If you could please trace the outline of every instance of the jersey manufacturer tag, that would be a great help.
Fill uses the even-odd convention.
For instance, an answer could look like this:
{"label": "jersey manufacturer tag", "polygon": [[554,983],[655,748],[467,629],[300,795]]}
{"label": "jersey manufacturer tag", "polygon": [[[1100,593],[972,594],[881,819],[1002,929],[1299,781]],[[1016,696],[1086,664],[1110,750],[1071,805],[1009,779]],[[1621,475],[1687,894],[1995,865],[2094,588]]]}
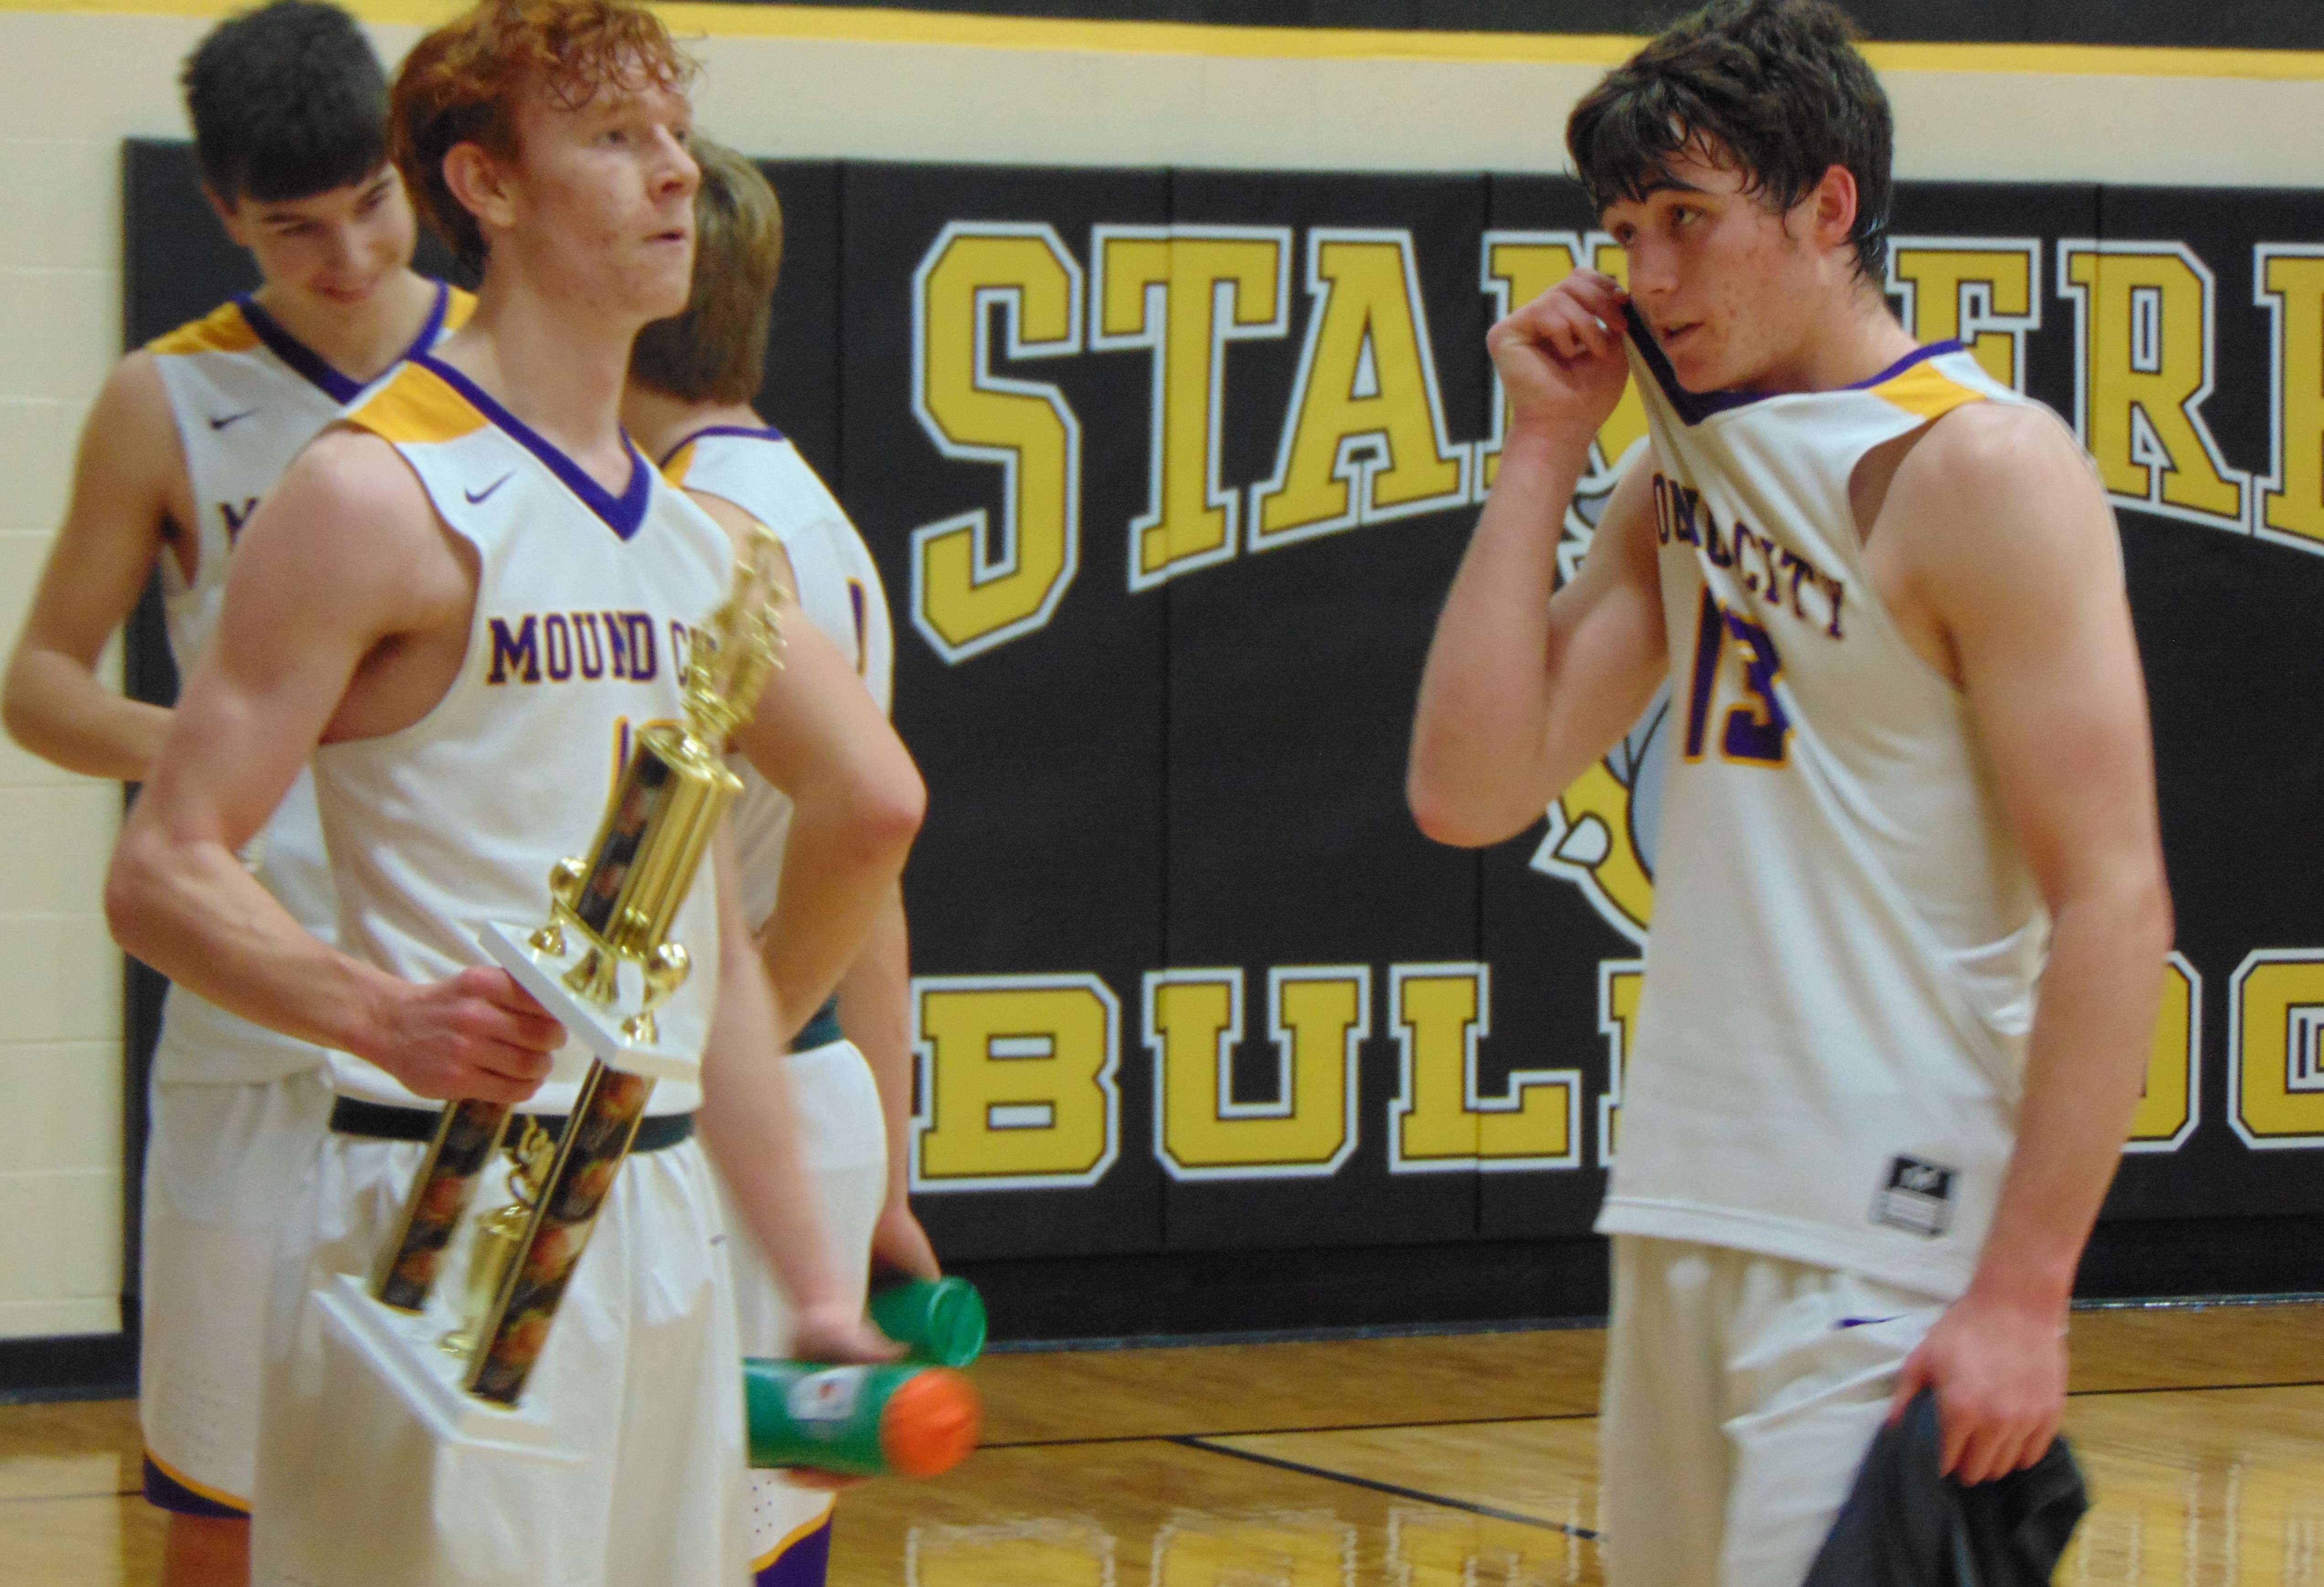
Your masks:
{"label": "jersey manufacturer tag", "polygon": [[1933,1239],[1945,1233],[1950,1223],[1956,1170],[1901,1154],[1892,1160],[1885,1184],[1876,1195],[1871,1214],[1874,1222]]}

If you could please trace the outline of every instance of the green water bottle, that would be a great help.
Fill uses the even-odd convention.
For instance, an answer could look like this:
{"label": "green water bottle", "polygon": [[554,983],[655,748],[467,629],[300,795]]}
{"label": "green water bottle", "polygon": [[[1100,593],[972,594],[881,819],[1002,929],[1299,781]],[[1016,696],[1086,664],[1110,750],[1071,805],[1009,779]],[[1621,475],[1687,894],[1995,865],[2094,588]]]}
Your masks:
{"label": "green water bottle", "polygon": [[807,1467],[851,1475],[932,1477],[955,1465],[976,1446],[982,1407],[968,1379],[945,1368],[903,1363],[836,1366],[768,1358],[746,1358],[743,1362],[749,1464],[755,1468]]}
{"label": "green water bottle", "polygon": [[976,1288],[964,1278],[948,1277],[932,1280],[915,1279],[884,1287],[870,1296],[869,1315],[886,1335],[907,1347],[911,1361],[952,1368],[964,1368],[979,1358],[987,1337],[986,1310]]}

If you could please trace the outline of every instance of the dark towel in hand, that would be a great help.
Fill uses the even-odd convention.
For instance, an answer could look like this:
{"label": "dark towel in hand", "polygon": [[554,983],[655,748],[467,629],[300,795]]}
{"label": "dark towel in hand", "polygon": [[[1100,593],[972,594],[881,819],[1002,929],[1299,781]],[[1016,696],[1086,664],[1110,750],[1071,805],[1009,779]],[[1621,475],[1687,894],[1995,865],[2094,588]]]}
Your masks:
{"label": "dark towel in hand", "polygon": [[1971,1487],[1940,1475],[1941,1444],[1935,1395],[1923,1389],[1896,1423],[1882,1427],[1858,1472],[1856,1482],[1802,1587],[2045,1587],[2089,1502],[2085,1483],[2064,1438],[2058,1438],[2034,1466]]}

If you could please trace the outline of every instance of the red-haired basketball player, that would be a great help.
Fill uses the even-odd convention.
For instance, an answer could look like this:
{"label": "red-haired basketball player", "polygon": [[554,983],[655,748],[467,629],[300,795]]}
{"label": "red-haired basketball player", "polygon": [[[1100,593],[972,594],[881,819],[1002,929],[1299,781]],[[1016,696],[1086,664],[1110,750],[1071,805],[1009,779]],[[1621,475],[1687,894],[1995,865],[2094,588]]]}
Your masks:
{"label": "red-haired basketball player", "polygon": [[[652,14],[622,0],[493,0],[422,39],[399,73],[391,101],[392,148],[423,214],[483,275],[475,319],[436,355],[419,356],[300,459],[245,530],[217,640],[194,678],[117,855],[107,901],[124,945],[229,1009],[336,1049],[334,1118],[298,1220],[316,1277],[367,1270],[408,1186],[442,1097],[481,1096],[555,1119],[571,1106],[570,1085],[543,1083],[559,1031],[474,945],[483,924],[538,916],[549,868],[595,828],[625,733],[682,714],[676,639],[724,599],[734,545],[630,446],[618,423],[623,374],[638,328],[685,306],[694,241],[686,65]],[[261,1583],[708,1583],[745,1568],[736,1334],[706,1143],[797,1305],[803,1352],[856,1360],[881,1351],[825,1250],[781,1066],[765,1063],[777,1018],[723,852],[675,923],[699,966],[662,1013],[664,1040],[700,1048],[702,1084],[659,1087],[525,1396],[570,1461],[432,1439],[375,1380],[339,1368],[315,1307],[288,1291],[262,1434],[254,1579]],[[908,759],[829,755],[849,724],[779,681],[737,745],[801,803],[837,800],[853,810],[852,890],[875,900],[893,886],[922,798]],[[247,881],[234,854],[309,755],[339,895],[340,948],[321,945]]]}
{"label": "red-haired basketball player", "polygon": [[[1843,16],[1821,0],[1719,0],[1651,43],[1582,99],[1568,127],[1572,160],[1628,261],[1628,291],[1585,270],[1503,320],[1489,342],[1514,411],[1499,474],[1436,632],[1414,732],[1410,799],[1430,835],[1468,844],[1510,836],[1615,742],[1666,678],[1679,733],[1666,776],[1645,991],[1601,1228],[1613,1236],[1613,1308],[1602,1430],[1611,1579],[1622,1587],[1796,1587],[1891,1404],[1925,1386],[1938,1396],[1947,1469],[1973,1483],[2031,1464],[2050,1444],[2063,1407],[2066,1310],[2075,1270],[2138,1099],[2171,932],[2143,686],[2111,512],[2071,433],[1952,345],[1917,347],[1888,311],[1882,289],[1891,137],[1887,104]],[[1579,577],[1553,594],[1560,515],[1627,378],[1642,389],[1651,446],[1618,487]]]}
{"label": "red-haired basketball player", "polygon": [[[7,676],[8,730],[32,751],[77,772],[142,781],[171,724],[168,710],[122,698],[97,678],[96,662],[157,565],[163,577],[169,640],[180,670],[190,670],[216,623],[238,532],[294,455],[410,350],[424,349],[466,318],[468,299],[411,272],[414,216],[386,149],[386,78],[354,19],[317,0],[277,0],[221,23],[188,57],[182,80],[204,190],[234,240],[250,251],[263,286],[124,358],[106,384],[85,428],[70,505]],[[245,1581],[265,1302],[278,1212],[305,1170],[331,1101],[320,1048],[253,1024],[180,987],[168,997],[153,1067],[143,1224],[139,1393],[148,1499],[168,1511],[164,1587]],[[328,937],[336,911],[310,787],[300,777],[248,854],[258,879],[304,927]]]}

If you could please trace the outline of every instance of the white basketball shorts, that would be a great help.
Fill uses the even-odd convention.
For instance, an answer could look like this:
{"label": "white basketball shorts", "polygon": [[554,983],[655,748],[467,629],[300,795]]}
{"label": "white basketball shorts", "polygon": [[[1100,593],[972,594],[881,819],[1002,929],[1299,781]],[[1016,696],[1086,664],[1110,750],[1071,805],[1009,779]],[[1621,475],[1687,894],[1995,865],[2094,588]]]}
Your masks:
{"label": "white basketball shorts", "polygon": [[[830,1249],[859,1306],[865,1299],[872,1235],[885,1201],[887,1169],[884,1126],[877,1086],[866,1062],[852,1042],[840,1040],[789,1055],[788,1064],[807,1150],[807,1162],[821,1195]],[[779,1472],[750,1472],[751,1556],[759,1587],[818,1587],[823,1581],[833,1495],[797,1486]],[[782,1357],[791,1349],[791,1324],[787,1298],[721,1188],[731,1232],[728,1242],[743,1355]]]}
{"label": "white basketball shorts", "polygon": [[1887,1410],[1902,1365],[1944,1309],[1943,1300],[1842,1272],[1721,1247],[1618,1234],[1613,1239],[1613,1297],[1600,1420],[1601,1500],[1610,1587],[1798,1587],[1831,1527]]}
{"label": "white basketball shorts", "polygon": [[[325,1139],[308,1195],[287,1213],[300,1225],[282,1253],[270,1327],[254,1532],[253,1587],[504,1587],[512,1582],[557,1582],[561,1587],[690,1587],[743,1582],[747,1568],[740,1365],[716,1188],[697,1140],[629,1157],[608,1195],[522,1400],[526,1414],[545,1416],[570,1461],[438,1441],[326,1321],[313,1291],[339,1273],[367,1275],[399,1213],[425,1146],[332,1133]],[[479,1198],[503,1195],[498,1172],[479,1181]],[[458,1283],[465,1254],[456,1242],[444,1282]]]}
{"label": "white basketball shorts", "polygon": [[172,1512],[214,1517],[247,1516],[254,1488],[268,1297],[282,1211],[298,1198],[320,1144],[333,1095],[319,1068],[260,1083],[157,1081],[152,1087],[143,1215],[139,1401],[145,1448],[145,1492],[150,1500]]}

